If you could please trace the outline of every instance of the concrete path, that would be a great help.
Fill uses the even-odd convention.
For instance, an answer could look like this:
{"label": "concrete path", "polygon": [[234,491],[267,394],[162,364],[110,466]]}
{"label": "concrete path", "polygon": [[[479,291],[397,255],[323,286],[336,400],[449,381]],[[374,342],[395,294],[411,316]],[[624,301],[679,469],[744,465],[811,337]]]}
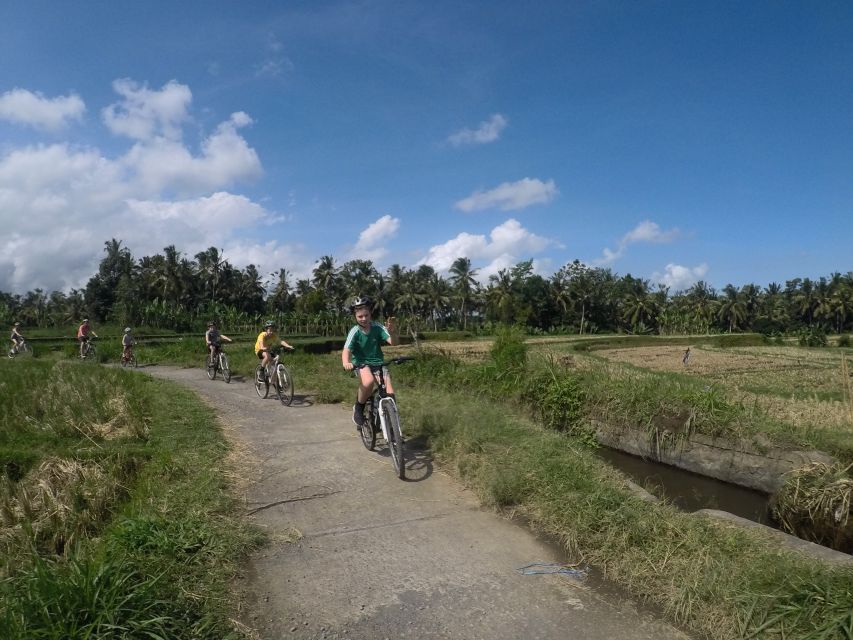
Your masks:
{"label": "concrete path", "polygon": [[[290,408],[273,399],[261,400],[248,380],[209,381],[202,370],[146,366],[142,371],[181,383],[195,391],[217,411],[230,431],[258,461],[246,490],[247,513],[269,532],[273,542],[250,557],[246,577],[249,608],[243,620],[263,638],[395,639],[400,638],[509,639],[684,639],[685,635],[621,599],[603,594],[583,582],[565,575],[521,575],[515,569],[536,562],[560,562],[558,552],[523,528],[479,507],[475,496],[434,467],[426,451],[407,452],[407,482],[396,479],[386,451],[367,452],[358,437],[347,409],[337,405],[318,405],[298,392]],[[405,400],[403,396],[401,415],[405,433]]]}

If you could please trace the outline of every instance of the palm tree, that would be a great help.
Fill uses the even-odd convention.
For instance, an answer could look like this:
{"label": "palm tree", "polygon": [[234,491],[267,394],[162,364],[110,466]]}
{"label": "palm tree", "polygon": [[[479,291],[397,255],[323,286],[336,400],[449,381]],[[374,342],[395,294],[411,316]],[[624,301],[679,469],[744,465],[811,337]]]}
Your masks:
{"label": "palm tree", "polygon": [[728,323],[728,333],[732,333],[733,329],[739,328],[746,316],[746,308],[737,289],[733,285],[729,284],[724,289],[724,297],[719,306],[717,313],[717,318],[722,321]]}
{"label": "palm tree", "polygon": [[455,260],[450,268],[451,280],[461,303],[460,310],[460,315],[462,319],[463,330],[467,329],[467,321],[466,304],[471,300],[472,292],[477,289],[478,283],[475,276],[479,270],[472,268],[472,264],[470,259],[466,257],[460,257]]}
{"label": "palm tree", "polygon": [[491,309],[493,315],[498,318],[501,322],[508,324],[512,322],[515,297],[513,286],[512,274],[506,269],[501,269],[497,274],[489,276],[489,285],[485,293],[487,302]]}
{"label": "palm tree", "polygon": [[450,304],[450,290],[447,282],[437,274],[433,274],[428,283],[424,293],[426,302],[433,320],[434,326],[434,331],[438,331],[437,323],[439,317],[443,316]]}

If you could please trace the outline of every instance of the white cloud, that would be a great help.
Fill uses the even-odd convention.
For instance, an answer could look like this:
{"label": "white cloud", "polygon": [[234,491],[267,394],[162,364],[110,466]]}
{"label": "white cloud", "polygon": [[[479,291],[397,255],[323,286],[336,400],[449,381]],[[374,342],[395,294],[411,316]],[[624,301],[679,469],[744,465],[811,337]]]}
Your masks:
{"label": "white cloud", "polygon": [[387,255],[388,251],[381,243],[394,237],[399,229],[400,225],[400,220],[389,215],[385,215],[372,223],[360,233],[358,241],[350,253],[350,257],[354,259],[367,259],[375,262]]}
{"label": "white cloud", "polygon": [[440,272],[446,272],[457,258],[466,257],[477,263],[488,261],[486,266],[480,268],[478,276],[482,280],[504,268],[513,266],[519,261],[541,252],[557,243],[550,239],[534,234],[526,229],[516,220],[511,218],[491,231],[488,237],[464,232],[442,244],[431,247],[427,255],[417,263],[430,265]]}
{"label": "white cloud", "polygon": [[140,140],[148,140],[158,135],[172,140],[179,140],[181,136],[181,126],[188,118],[188,110],[192,97],[190,88],[173,80],[169,82],[159,91],[149,89],[127,78],[113,81],[113,89],[124,99],[105,108],[102,112],[104,123],[114,134],[121,135]]}
{"label": "white cloud", "polygon": [[489,191],[479,191],[455,203],[456,208],[466,212],[494,208],[498,208],[505,211],[522,209],[537,204],[546,204],[550,202],[557,196],[559,192],[553,180],[545,182],[535,178],[525,178],[513,183],[504,183]]}
{"label": "white cloud", "polygon": [[85,110],[85,105],[83,100],[75,94],[53,98],[47,98],[40,93],[17,88],[0,95],[0,119],[4,119],[14,123],[26,125],[45,130],[56,131],[66,127],[70,121],[81,121]]}
{"label": "white cloud", "polygon": [[450,144],[457,147],[470,144],[484,144],[493,142],[499,139],[501,133],[506,127],[508,123],[508,119],[500,114],[495,114],[487,121],[481,122],[478,128],[473,130],[468,128],[464,128],[459,131],[452,134],[447,139]]}
{"label": "white cloud", "polygon": [[[262,167],[257,155],[238,131],[253,122],[245,112],[234,113],[203,141],[198,155],[179,142],[177,134],[136,141],[125,154],[110,158],[95,148],[78,148],[66,144],[34,145],[13,148],[0,157],[0,290],[22,292],[38,287],[49,290],[83,286],[95,270],[103,252],[103,242],[113,237],[121,239],[135,256],[149,255],[172,243],[190,256],[210,246],[239,247],[240,255],[252,253],[251,244],[234,244],[237,235],[280,223],[283,219],[247,197],[226,191],[234,183],[261,175]],[[152,120],[157,131],[185,120],[186,112],[164,108]],[[254,251],[260,255],[274,255],[280,248],[264,245]]]}
{"label": "white cloud", "polygon": [[671,292],[685,290],[700,280],[703,280],[708,271],[708,265],[704,263],[695,267],[687,267],[671,263],[666,265],[665,272],[661,274],[657,272],[652,275],[652,281],[660,283],[670,288]]}
{"label": "white cloud", "polygon": [[633,229],[624,235],[620,240],[617,249],[603,248],[602,257],[592,262],[595,266],[601,266],[610,265],[622,257],[630,245],[643,242],[660,244],[672,242],[679,237],[680,231],[676,228],[665,231],[661,230],[658,224],[651,221],[647,220],[641,222]]}

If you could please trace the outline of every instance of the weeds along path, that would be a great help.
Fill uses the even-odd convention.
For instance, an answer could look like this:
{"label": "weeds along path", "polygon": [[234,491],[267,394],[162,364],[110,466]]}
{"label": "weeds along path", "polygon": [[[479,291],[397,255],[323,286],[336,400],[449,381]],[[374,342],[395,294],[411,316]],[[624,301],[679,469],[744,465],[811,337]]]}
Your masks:
{"label": "weeds along path", "polygon": [[348,410],[338,405],[319,405],[297,392],[292,407],[284,407],[275,399],[259,400],[249,380],[209,381],[202,370],[146,366],[144,371],[188,386],[214,407],[244,452],[246,514],[269,533],[270,543],[249,557],[243,588],[248,605],[242,620],[263,638],[414,638],[511,639],[523,638],[660,639],[687,638],[684,634],[624,601],[563,575],[521,575],[516,569],[534,562],[560,562],[557,551],[517,525],[479,507],[476,497],[433,467],[426,451],[407,453],[407,482],[397,480],[383,448],[368,453],[358,438]]}

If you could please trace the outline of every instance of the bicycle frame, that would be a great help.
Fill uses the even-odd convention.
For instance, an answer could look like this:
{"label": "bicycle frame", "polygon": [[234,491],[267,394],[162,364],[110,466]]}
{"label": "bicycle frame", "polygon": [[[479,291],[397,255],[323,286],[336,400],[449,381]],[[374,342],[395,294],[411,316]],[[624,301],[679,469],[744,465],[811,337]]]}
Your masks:
{"label": "bicycle frame", "polygon": [[385,418],[385,413],[383,410],[383,403],[390,402],[396,411],[396,404],[393,398],[389,397],[387,394],[385,382],[385,376],[388,370],[387,365],[383,365],[375,370],[371,367],[371,372],[377,386],[371,395],[370,402],[374,405],[379,417],[380,427],[384,439],[389,443],[388,429]]}

